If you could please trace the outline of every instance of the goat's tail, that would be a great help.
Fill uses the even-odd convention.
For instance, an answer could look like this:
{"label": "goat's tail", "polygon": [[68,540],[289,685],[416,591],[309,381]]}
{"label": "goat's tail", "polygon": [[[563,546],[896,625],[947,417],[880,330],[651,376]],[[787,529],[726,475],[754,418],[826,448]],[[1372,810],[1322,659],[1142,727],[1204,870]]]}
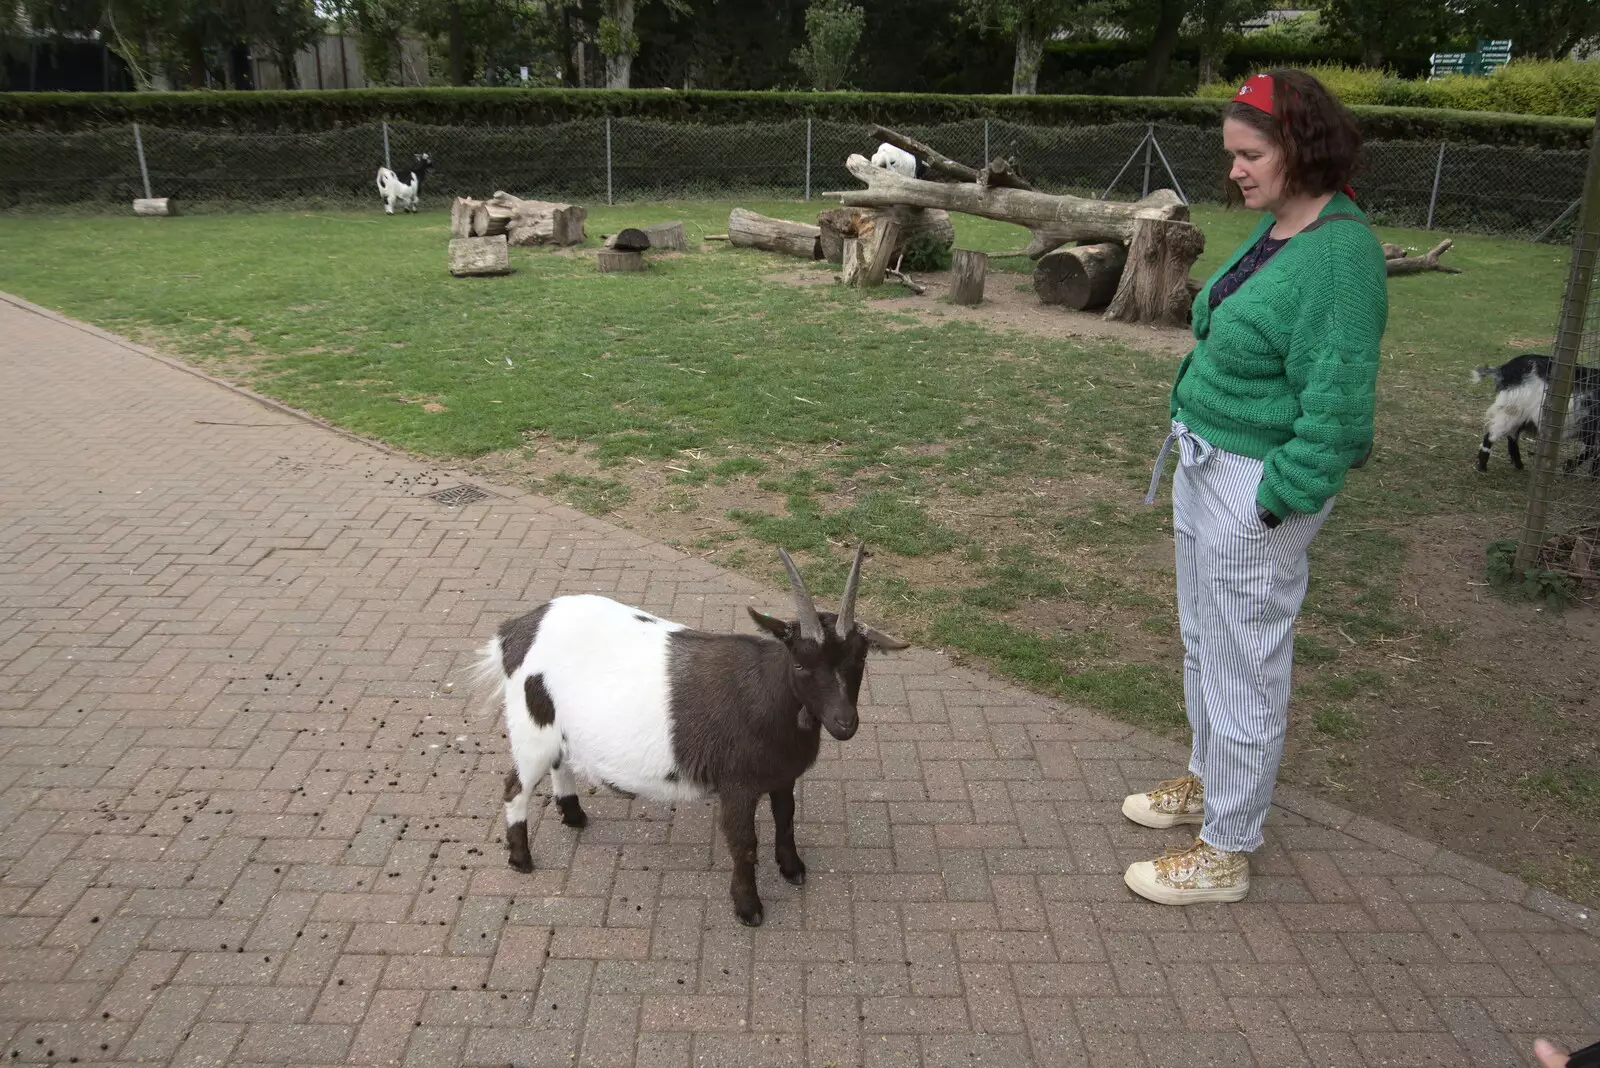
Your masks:
{"label": "goat's tail", "polygon": [[468,698],[477,716],[484,719],[498,712],[503,695],[506,675],[502,666],[501,637],[497,634],[485,643],[480,652],[478,660],[469,667],[467,673]]}
{"label": "goat's tail", "polygon": [[376,185],[380,193],[386,192],[386,178],[391,182],[396,181],[396,175],[389,167],[379,167],[377,172],[376,181]]}

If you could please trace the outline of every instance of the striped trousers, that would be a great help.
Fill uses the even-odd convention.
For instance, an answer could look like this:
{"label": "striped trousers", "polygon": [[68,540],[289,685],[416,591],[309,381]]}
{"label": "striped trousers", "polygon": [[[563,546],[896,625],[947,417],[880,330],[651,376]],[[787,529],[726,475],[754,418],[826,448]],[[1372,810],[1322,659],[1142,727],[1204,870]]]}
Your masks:
{"label": "striped trousers", "polygon": [[1293,627],[1308,585],[1307,549],[1332,509],[1332,499],[1315,515],[1290,514],[1276,529],[1266,529],[1257,516],[1256,494],[1263,471],[1263,462],[1215,448],[1175,421],[1152,477],[1151,501],[1167,454],[1175,444],[1181,457],[1172,486],[1180,629],[1185,648],[1184,695],[1193,738],[1189,768],[1204,784],[1205,816],[1199,837],[1216,848],[1231,852],[1252,851],[1260,847],[1284,744],[1291,684]]}

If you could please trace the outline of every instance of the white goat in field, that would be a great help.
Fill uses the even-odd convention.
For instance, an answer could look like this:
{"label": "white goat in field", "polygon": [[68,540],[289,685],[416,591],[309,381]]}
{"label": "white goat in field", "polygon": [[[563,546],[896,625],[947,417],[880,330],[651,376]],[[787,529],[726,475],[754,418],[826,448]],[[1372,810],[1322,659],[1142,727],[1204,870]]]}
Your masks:
{"label": "white goat in field", "polygon": [[376,183],[380,196],[385,201],[387,214],[393,214],[397,205],[404,211],[416,213],[421,183],[431,165],[431,156],[426,153],[416,154],[413,168],[408,172],[409,182],[402,182],[398,174],[387,167],[380,167],[377,172]]}

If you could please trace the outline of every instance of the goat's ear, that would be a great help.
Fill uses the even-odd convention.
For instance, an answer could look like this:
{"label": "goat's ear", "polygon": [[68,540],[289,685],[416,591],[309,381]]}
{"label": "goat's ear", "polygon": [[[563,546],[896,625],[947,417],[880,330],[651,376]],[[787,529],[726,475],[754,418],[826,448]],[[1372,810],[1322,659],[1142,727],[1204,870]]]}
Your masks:
{"label": "goat's ear", "polygon": [[790,636],[790,623],[747,606],[747,610],[757,626],[775,636],[781,641],[787,642]]}
{"label": "goat's ear", "polygon": [[910,647],[910,643],[863,625],[858,625],[861,632],[872,647],[881,651],[902,650]]}

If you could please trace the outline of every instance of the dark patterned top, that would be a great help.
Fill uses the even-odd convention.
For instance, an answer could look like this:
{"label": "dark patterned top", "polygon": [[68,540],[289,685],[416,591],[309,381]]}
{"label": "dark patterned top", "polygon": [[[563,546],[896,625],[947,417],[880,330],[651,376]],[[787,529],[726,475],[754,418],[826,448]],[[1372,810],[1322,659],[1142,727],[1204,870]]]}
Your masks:
{"label": "dark patterned top", "polygon": [[1290,238],[1278,239],[1272,238],[1270,228],[1256,244],[1221,278],[1212,287],[1209,297],[1209,306],[1214,311],[1224,299],[1236,292],[1251,275],[1271,259],[1287,242]]}

